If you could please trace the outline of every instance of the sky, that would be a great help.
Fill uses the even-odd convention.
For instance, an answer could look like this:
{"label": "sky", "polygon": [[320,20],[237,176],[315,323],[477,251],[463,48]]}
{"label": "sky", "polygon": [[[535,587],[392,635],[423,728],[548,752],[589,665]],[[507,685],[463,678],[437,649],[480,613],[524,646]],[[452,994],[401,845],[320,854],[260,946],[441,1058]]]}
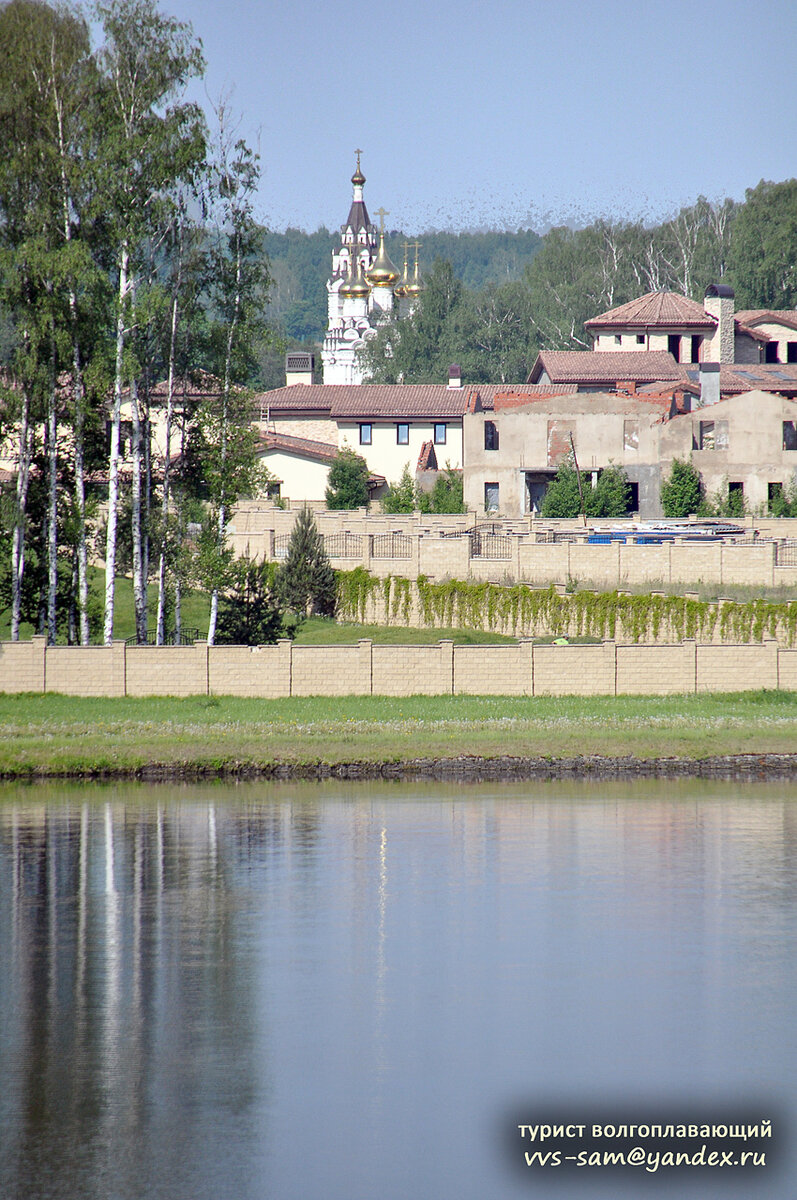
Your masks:
{"label": "sky", "polygon": [[478,5],[446,0],[406,0],[384,6],[313,0],[160,0],[163,11],[190,23],[203,44],[208,70],[192,94],[206,106],[223,95],[240,120],[240,134],[260,150],[262,171],[257,218],[272,229],[338,227],[347,216],[356,148],[361,148],[368,210],[387,209],[386,227],[416,234],[432,229],[546,229],[552,224],[583,224],[599,216],[660,221],[703,194],[713,201],[729,195],[738,200],[762,179],[779,181],[797,176],[797,101],[794,90],[797,20],[796,0],[701,0],[500,0]]}

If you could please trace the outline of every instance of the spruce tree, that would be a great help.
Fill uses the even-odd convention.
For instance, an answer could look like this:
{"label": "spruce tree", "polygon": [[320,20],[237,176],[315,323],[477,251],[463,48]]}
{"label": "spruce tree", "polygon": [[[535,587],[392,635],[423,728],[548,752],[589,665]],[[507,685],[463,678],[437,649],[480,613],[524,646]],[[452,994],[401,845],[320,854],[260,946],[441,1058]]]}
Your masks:
{"label": "spruce tree", "polygon": [[336,601],[336,588],[334,575],[312,512],[308,507],[304,506],[298,514],[290,539],[286,558],[279,570],[277,578],[278,593],[286,607],[304,618],[314,615],[334,616]]}

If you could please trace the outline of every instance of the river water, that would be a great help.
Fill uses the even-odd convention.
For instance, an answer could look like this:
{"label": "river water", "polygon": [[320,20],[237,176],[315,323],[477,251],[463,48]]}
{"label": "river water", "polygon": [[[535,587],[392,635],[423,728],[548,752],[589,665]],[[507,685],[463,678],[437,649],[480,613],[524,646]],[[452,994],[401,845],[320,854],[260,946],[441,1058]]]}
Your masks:
{"label": "river water", "polygon": [[[465,786],[389,784],[35,787],[0,790],[0,1198],[16,1200],[482,1200],[521,1196],[793,1197],[797,1192],[797,788],[789,785],[567,783]],[[525,1165],[525,1153],[546,1148],[519,1135],[518,1124],[732,1121],[773,1121],[764,1163],[676,1168]]]}

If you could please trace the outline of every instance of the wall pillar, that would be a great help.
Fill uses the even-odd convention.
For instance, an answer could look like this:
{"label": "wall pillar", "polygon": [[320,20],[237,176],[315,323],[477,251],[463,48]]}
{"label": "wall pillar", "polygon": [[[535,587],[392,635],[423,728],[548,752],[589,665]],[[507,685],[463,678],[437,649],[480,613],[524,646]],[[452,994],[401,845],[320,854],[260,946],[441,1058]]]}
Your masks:
{"label": "wall pillar", "polygon": [[36,686],[42,693],[46,692],[46,664],[47,642],[45,635],[34,635],[31,639],[31,666],[33,677],[36,682]]}
{"label": "wall pillar", "polygon": [[112,642],[111,649],[111,663],[112,695],[123,697],[127,695],[126,662],[126,641],[122,639],[117,639]]}

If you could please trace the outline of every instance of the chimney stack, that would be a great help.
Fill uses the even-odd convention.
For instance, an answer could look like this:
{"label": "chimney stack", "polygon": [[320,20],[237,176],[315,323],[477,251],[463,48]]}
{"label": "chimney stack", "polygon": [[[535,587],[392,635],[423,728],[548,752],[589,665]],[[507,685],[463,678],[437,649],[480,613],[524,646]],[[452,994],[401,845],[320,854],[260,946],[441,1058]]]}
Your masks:
{"label": "chimney stack", "polygon": [[718,403],[721,399],[720,392],[720,364],[716,362],[700,362],[699,367],[700,393],[700,406],[704,407]]}
{"label": "chimney stack", "polygon": [[448,387],[452,389],[458,389],[462,387],[461,369],[459,365],[454,364],[449,367],[449,372]]}
{"label": "chimney stack", "polygon": [[315,362],[313,353],[302,351],[294,351],[286,354],[285,364],[286,380],[286,386],[301,384],[312,385],[314,381],[314,372]]}
{"label": "chimney stack", "polygon": [[729,285],[713,284],[706,289],[704,301],[704,310],[718,322],[717,329],[707,349],[706,360],[718,363],[729,363],[735,361],[735,292]]}

